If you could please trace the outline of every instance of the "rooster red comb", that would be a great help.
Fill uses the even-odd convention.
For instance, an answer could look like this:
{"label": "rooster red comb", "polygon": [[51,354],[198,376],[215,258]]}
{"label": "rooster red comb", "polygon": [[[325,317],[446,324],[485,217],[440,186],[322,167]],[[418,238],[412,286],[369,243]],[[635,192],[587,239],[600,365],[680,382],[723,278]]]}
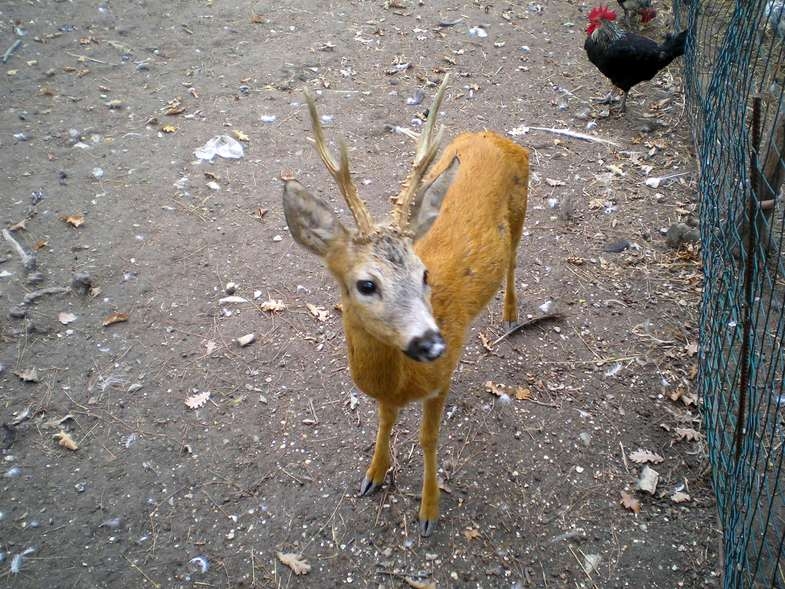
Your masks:
{"label": "rooster red comb", "polygon": [[592,8],[588,15],[588,20],[592,22],[601,20],[614,21],[617,17],[616,12],[611,9],[607,6],[600,6]]}
{"label": "rooster red comb", "polygon": [[642,8],[639,12],[641,23],[644,24],[650,21],[656,17],[657,13],[656,9],[652,8]]}

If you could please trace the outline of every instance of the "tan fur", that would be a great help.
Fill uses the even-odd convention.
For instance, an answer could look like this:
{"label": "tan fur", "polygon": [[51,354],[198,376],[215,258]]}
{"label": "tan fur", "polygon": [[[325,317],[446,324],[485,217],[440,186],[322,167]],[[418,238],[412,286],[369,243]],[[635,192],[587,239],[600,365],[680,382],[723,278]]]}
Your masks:
{"label": "tan fur", "polygon": [[[368,332],[368,317],[360,317],[350,297],[342,287],[343,315],[352,377],[359,388],[379,402],[380,424],[374,456],[367,473],[368,480],[381,484],[389,467],[389,433],[399,409],[410,402],[422,400],[424,407],[421,440],[425,456],[425,470],[420,520],[434,522],[438,516],[438,488],[436,482],[436,446],[443,406],[449,390],[452,373],[459,360],[469,325],[496,293],[503,279],[507,279],[503,317],[507,321],[517,321],[514,275],[517,245],[521,234],[526,209],[529,177],[527,150],[505,138],[490,132],[462,134],[448,146],[430,172],[426,182],[442,173],[457,154],[460,162],[457,176],[450,187],[434,225],[413,248],[429,272],[433,315],[447,345],[447,351],[434,362],[417,362],[404,355],[400,348],[389,345]],[[343,247],[334,247],[326,256],[330,270],[340,281],[351,263],[345,242]]]}

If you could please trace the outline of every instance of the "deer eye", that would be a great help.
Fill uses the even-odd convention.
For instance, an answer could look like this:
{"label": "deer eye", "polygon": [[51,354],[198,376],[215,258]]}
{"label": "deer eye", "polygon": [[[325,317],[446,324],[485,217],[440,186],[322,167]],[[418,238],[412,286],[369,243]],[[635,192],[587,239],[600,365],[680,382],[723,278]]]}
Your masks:
{"label": "deer eye", "polygon": [[428,281],[429,275],[427,268],[423,273],[423,285],[426,286],[428,285]]}
{"label": "deer eye", "polygon": [[359,292],[364,295],[371,295],[377,293],[377,286],[375,282],[371,280],[360,280],[356,282],[356,287]]}

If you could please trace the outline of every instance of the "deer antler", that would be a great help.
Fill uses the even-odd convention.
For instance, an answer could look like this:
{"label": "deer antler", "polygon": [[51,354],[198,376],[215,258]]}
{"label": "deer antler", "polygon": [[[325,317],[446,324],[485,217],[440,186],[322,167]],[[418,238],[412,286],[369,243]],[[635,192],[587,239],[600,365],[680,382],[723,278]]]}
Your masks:
{"label": "deer antler", "polygon": [[360,236],[368,236],[374,231],[374,222],[363,201],[359,198],[356,187],[351,178],[349,170],[347,149],[344,142],[340,142],[340,166],[337,165],[325,142],[323,131],[313,98],[306,89],[305,95],[311,119],[312,127],[315,137],[315,144],[321,159],[328,171],[335,180],[347,204],[355,219]]}
{"label": "deer antler", "polygon": [[434,138],[434,129],[437,116],[449,78],[447,73],[438,89],[429,112],[426,124],[420,136],[417,146],[412,170],[404,181],[402,189],[396,199],[392,215],[393,226],[405,232],[409,221],[410,211],[414,198],[424,176],[435,157],[440,143],[444,128],[440,127]]}

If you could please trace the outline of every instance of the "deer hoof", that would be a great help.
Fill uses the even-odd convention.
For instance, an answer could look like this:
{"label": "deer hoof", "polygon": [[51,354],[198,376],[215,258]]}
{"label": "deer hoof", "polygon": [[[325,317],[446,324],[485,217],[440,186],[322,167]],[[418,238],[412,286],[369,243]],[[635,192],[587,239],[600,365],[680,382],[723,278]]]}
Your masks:
{"label": "deer hoof", "polygon": [[419,520],[420,534],[423,537],[428,537],[432,534],[436,527],[438,520],[434,519],[430,520]]}
{"label": "deer hoof", "polygon": [[381,484],[377,484],[365,477],[362,482],[360,488],[360,496],[367,496],[372,494],[381,487]]}

